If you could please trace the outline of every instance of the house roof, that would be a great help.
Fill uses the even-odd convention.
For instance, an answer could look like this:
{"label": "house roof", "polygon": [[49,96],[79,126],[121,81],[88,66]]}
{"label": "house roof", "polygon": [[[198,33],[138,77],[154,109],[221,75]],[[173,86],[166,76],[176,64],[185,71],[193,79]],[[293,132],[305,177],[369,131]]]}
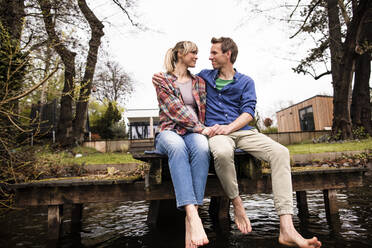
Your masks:
{"label": "house roof", "polygon": [[314,98],[318,97],[333,98],[333,96],[321,95],[316,95],[307,99],[297,103],[285,108],[278,111],[275,113],[278,113],[282,111],[286,110],[290,108],[292,108],[292,107],[307,101]]}
{"label": "house roof", "polygon": [[128,119],[131,118],[151,117],[158,117],[159,115],[159,109],[157,108],[153,108],[155,109],[126,109],[124,114]]}

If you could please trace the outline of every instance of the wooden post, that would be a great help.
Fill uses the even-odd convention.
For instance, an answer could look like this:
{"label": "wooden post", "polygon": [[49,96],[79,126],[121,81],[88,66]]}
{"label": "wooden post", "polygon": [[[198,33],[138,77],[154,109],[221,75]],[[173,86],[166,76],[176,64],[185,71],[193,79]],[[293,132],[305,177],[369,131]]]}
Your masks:
{"label": "wooden post", "polygon": [[210,216],[215,224],[224,232],[225,231],[229,231],[230,227],[230,217],[229,213],[230,205],[230,199],[225,196],[221,197],[213,197],[212,195],[209,208],[209,212]]}
{"label": "wooden post", "polygon": [[52,241],[58,241],[60,236],[62,219],[63,211],[63,205],[49,205],[48,208],[48,239]]}
{"label": "wooden post", "polygon": [[262,173],[261,162],[253,157],[237,157],[236,155],[235,159],[236,169],[238,177],[240,177],[254,179],[262,178]]}
{"label": "wooden post", "polygon": [[152,160],[149,173],[149,182],[151,188],[151,184],[161,184],[162,180],[162,167],[163,159],[159,158],[157,159]]}
{"label": "wooden post", "polygon": [[331,229],[331,233],[336,235],[340,233],[341,229],[341,225],[340,218],[338,210],[337,201],[337,193],[336,189],[327,189],[323,191],[325,206],[325,208],[327,221]]}
{"label": "wooden post", "polygon": [[296,196],[298,212],[298,216],[301,218],[308,218],[309,216],[308,206],[307,201],[307,195],[306,191],[296,191]]}
{"label": "wooden post", "polygon": [[71,232],[73,233],[77,233],[81,231],[81,224],[82,216],[83,204],[74,204],[72,205],[71,214]]}
{"label": "wooden post", "polygon": [[330,216],[337,214],[338,214],[337,197],[337,193],[336,189],[324,189],[323,192],[325,207],[326,214]]}
{"label": "wooden post", "polygon": [[149,211],[148,212],[147,223],[151,228],[155,228],[161,226],[178,225],[184,226],[185,212],[177,209],[176,204],[176,199],[170,199],[168,200],[156,200],[150,201]]}
{"label": "wooden post", "polygon": [[160,204],[160,200],[151,200],[150,203],[147,218],[147,224],[152,228],[156,228],[158,220]]}
{"label": "wooden post", "polygon": [[151,115],[150,120],[150,131],[149,138],[154,138],[153,123],[153,118]]}

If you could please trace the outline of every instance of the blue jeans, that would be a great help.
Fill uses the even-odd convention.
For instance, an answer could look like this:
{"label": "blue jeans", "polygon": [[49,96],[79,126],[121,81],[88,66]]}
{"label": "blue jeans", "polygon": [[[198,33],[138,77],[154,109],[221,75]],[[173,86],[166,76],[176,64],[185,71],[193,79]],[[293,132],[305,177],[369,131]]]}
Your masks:
{"label": "blue jeans", "polygon": [[168,156],[168,162],[169,166],[177,203],[177,207],[181,208],[186,205],[191,204],[197,205],[202,205],[208,173],[210,156],[208,140],[205,136],[197,133],[189,133],[182,136],[177,134],[176,132],[164,130],[157,135],[155,140],[156,150]]}

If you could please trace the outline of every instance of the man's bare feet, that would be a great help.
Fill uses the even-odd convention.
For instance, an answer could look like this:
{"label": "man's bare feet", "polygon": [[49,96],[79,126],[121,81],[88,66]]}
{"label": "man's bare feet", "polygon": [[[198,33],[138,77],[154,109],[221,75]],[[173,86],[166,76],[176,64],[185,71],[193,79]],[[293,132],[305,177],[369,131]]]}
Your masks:
{"label": "man's bare feet", "polygon": [[238,196],[232,200],[232,203],[234,207],[234,216],[235,222],[238,228],[243,234],[247,234],[252,231],[252,229],[250,221],[247,216],[241,199],[240,196]]}
{"label": "man's bare feet", "polygon": [[[193,205],[188,205],[185,207],[186,213],[186,220],[185,218],[186,226],[186,242],[188,242],[187,239],[191,240],[191,246],[189,247],[197,247],[202,246],[209,243],[209,241],[203,227],[203,225],[197,211],[197,208]],[[186,243],[186,248],[188,244],[189,243]]]}
{"label": "man's bare feet", "polygon": [[316,248],[321,247],[321,242],[315,237],[308,239],[303,238],[296,230],[293,225],[292,219],[292,215],[281,215],[280,218],[280,230],[279,243],[283,244],[284,245],[292,247],[309,248]]}

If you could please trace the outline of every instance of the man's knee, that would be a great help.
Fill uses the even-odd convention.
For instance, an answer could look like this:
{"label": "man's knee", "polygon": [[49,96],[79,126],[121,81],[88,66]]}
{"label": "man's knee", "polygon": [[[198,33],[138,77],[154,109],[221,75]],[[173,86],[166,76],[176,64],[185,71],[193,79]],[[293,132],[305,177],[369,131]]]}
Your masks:
{"label": "man's knee", "polygon": [[272,159],[288,159],[290,155],[288,148],[287,148],[279,143],[275,145],[275,146],[272,150]]}
{"label": "man's knee", "polygon": [[215,160],[216,161],[220,161],[225,163],[229,161],[233,160],[234,154],[234,150],[230,149],[224,149],[220,147],[218,148],[211,149],[211,151]]}

